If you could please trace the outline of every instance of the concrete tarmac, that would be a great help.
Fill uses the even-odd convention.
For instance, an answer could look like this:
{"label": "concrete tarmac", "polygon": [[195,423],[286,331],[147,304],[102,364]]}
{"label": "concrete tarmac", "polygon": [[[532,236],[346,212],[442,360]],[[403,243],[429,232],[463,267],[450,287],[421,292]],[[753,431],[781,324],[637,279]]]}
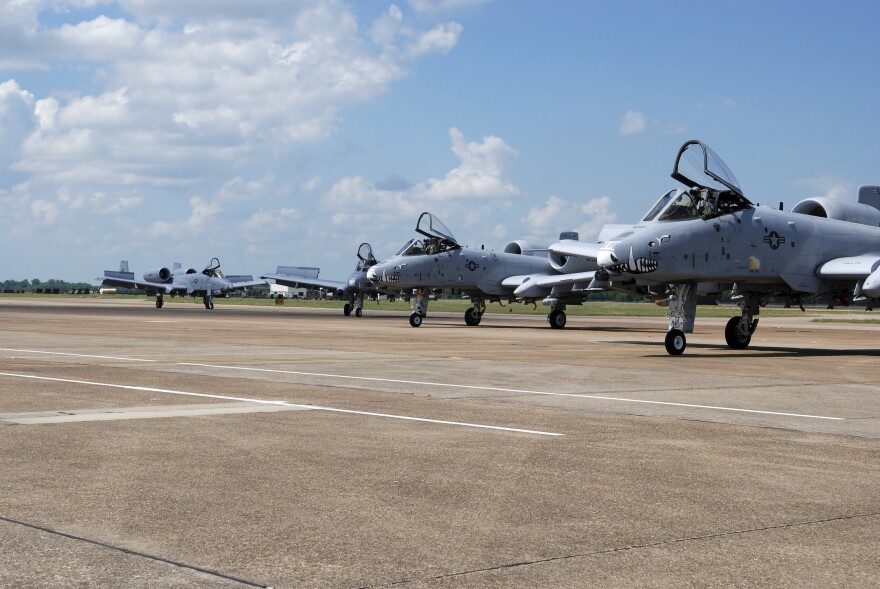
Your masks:
{"label": "concrete tarmac", "polygon": [[269,307],[174,305],[157,310],[149,300],[35,299],[4,297],[0,299],[0,587],[412,587],[880,587],[880,325],[865,323],[818,323],[796,311],[781,318],[763,318],[748,350],[732,351],[723,344],[724,319],[700,319],[682,357],[669,357],[663,348],[664,319],[571,317],[565,330],[551,330],[543,317],[488,314],[479,327],[466,327],[458,314],[431,313],[420,329],[410,328],[406,314],[369,305],[361,318],[344,317],[340,310]]}

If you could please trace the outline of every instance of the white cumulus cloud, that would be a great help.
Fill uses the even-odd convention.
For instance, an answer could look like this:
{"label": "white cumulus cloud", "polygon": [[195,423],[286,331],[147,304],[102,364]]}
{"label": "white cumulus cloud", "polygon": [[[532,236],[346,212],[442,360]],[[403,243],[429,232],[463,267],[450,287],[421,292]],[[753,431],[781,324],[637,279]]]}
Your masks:
{"label": "white cumulus cloud", "polygon": [[570,202],[552,195],[543,205],[530,209],[522,222],[530,239],[534,239],[541,242],[549,242],[557,238],[562,231],[578,231],[580,241],[595,241],[603,225],[607,223],[614,223],[616,219],[616,214],[610,210],[611,200],[607,195],[581,203]]}
{"label": "white cumulus cloud", "polygon": [[643,113],[636,111],[629,110],[621,116],[621,120],[619,130],[620,135],[625,136],[629,136],[638,134],[642,132],[646,129],[647,123],[646,117]]}
{"label": "white cumulus cloud", "polygon": [[413,196],[430,200],[446,200],[480,198],[512,197],[519,194],[519,189],[508,176],[509,161],[518,154],[497,136],[485,136],[482,142],[467,142],[461,132],[455,128],[451,128],[449,132],[452,142],[452,150],[460,160],[460,166],[449,171],[443,179],[430,179],[413,187],[411,191]]}

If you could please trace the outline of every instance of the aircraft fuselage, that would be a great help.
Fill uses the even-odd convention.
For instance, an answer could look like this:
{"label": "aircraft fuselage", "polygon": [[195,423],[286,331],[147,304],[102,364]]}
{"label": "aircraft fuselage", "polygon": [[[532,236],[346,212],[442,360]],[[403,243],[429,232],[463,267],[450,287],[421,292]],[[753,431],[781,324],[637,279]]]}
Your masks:
{"label": "aircraft fuselage", "polygon": [[411,256],[398,256],[382,262],[371,268],[369,276],[380,283],[397,288],[439,288],[460,289],[464,291],[480,291],[483,295],[494,296],[510,295],[512,289],[502,287],[502,281],[509,276],[546,273],[550,275],[553,271],[547,258],[505,253],[492,250],[465,248],[447,250],[436,254]]}
{"label": "aircraft fuselage", "polygon": [[751,207],[712,218],[657,222],[634,230],[631,234],[618,240],[612,240],[606,245],[603,260],[606,266],[612,266],[609,253],[619,262],[619,271],[660,283],[699,282],[785,284],[793,292],[818,293],[822,287],[821,265],[830,260],[880,252],[880,228],[848,222],[777,210],[769,207]]}

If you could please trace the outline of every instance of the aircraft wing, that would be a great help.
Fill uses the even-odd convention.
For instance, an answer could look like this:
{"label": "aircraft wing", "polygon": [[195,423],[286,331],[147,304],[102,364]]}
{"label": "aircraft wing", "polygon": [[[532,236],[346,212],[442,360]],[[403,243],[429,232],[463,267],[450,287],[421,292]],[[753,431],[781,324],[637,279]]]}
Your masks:
{"label": "aircraft wing", "polygon": [[165,294],[169,294],[185,287],[171,283],[163,284],[134,279],[133,273],[105,271],[102,283],[105,286],[142,290],[151,294],[160,292]]}
{"label": "aircraft wing", "polygon": [[826,262],[818,267],[816,274],[819,278],[828,278],[855,279],[866,278],[876,271],[880,268],[880,253],[874,253],[857,256],[838,258]]}
{"label": "aircraft wing", "polygon": [[818,267],[816,275],[820,279],[845,280],[857,280],[857,295],[864,294],[873,297],[880,297],[880,252],[875,252],[858,256],[837,258],[826,262]]}
{"label": "aircraft wing", "polygon": [[227,275],[226,279],[232,283],[232,289],[239,289],[260,286],[264,286],[268,283],[264,280],[254,280],[251,275]]}
{"label": "aircraft wing", "polygon": [[594,282],[595,276],[595,271],[588,271],[576,273],[543,275],[521,275],[508,277],[502,281],[502,286],[514,289],[514,295],[521,298],[535,298],[551,296],[564,297],[572,297],[582,299],[591,291],[607,290],[606,287],[596,286]]}
{"label": "aircraft wing", "polygon": [[267,274],[259,276],[260,278],[273,280],[278,284],[295,288],[302,287],[315,287],[327,289],[338,290],[344,289],[347,285],[347,282],[320,279],[316,277],[303,276],[294,274]]}

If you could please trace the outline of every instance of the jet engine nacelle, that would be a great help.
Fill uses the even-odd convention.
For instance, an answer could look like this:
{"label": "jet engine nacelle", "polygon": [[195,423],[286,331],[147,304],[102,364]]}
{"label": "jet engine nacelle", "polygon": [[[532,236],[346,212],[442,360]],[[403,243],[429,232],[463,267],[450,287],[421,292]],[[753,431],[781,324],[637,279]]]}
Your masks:
{"label": "jet engine nacelle", "polygon": [[166,268],[155,269],[146,271],[143,276],[144,280],[155,283],[167,283],[171,281],[172,273],[170,269]]}
{"label": "jet engine nacelle", "polygon": [[569,273],[586,272],[596,270],[598,266],[596,257],[598,254],[598,245],[595,246],[595,251],[588,250],[589,246],[585,243],[577,242],[578,250],[584,254],[575,256],[551,251],[555,249],[567,249],[563,246],[571,241],[566,240],[562,240],[550,246],[549,260],[552,268],[558,272],[563,273]]}
{"label": "jet engine nacelle", "polygon": [[867,204],[849,202],[827,197],[816,197],[801,201],[795,205],[791,212],[867,225],[876,227],[880,226],[880,210]]}
{"label": "jet engine nacelle", "polygon": [[551,267],[555,270],[561,273],[573,273],[591,271],[597,269],[597,263],[595,259],[591,260],[587,258],[576,256],[569,256],[550,252],[549,256]]}
{"label": "jet engine nacelle", "polygon": [[518,255],[522,255],[541,256],[546,255],[547,251],[546,247],[538,246],[522,240],[516,240],[508,243],[504,248],[503,252]]}

